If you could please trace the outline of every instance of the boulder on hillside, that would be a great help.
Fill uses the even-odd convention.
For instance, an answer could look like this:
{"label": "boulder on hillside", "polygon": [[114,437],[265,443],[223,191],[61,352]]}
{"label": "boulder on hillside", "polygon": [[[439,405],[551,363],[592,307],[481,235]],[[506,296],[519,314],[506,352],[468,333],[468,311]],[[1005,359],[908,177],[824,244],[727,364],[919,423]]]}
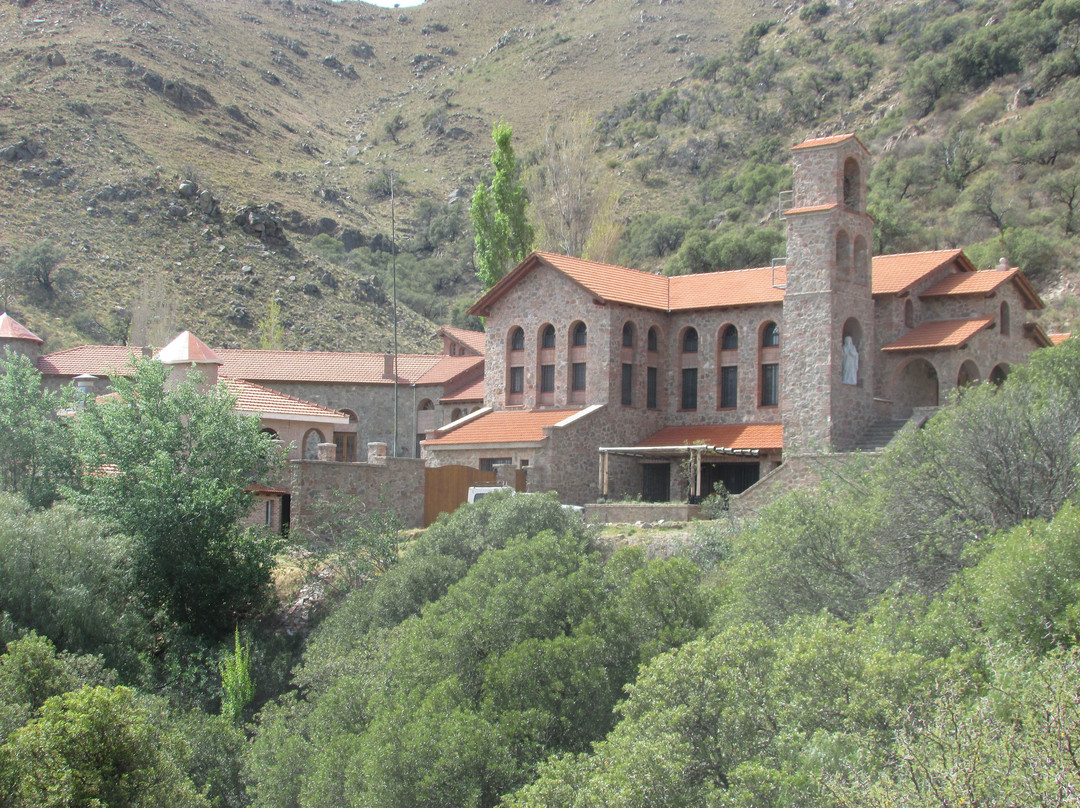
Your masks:
{"label": "boulder on hillside", "polygon": [[33,160],[44,156],[45,152],[45,148],[43,144],[31,139],[24,138],[16,143],[5,146],[0,148],[0,158],[9,162],[13,162]]}
{"label": "boulder on hillside", "polygon": [[289,243],[281,222],[270,208],[265,206],[244,206],[237,211],[233,219],[234,224],[240,227],[247,233],[256,237],[265,244],[283,246]]}

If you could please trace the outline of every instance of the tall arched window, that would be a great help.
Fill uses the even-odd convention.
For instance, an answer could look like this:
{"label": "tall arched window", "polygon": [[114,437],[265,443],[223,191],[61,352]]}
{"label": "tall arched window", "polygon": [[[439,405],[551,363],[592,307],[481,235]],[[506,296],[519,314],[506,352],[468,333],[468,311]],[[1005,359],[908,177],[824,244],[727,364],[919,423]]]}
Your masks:
{"label": "tall arched window", "polygon": [[571,345],[569,355],[569,403],[584,403],[586,399],[587,371],[586,358],[587,334],[587,328],[585,323],[579,321],[571,327]]}
{"label": "tall arched window", "polygon": [[319,454],[318,445],[324,442],[323,434],[316,429],[311,429],[305,435],[303,442],[303,456],[305,460],[318,460]]}
{"label": "tall arched window", "polygon": [[524,356],[525,340],[523,328],[515,327],[510,331],[509,347],[507,362],[506,399],[508,405],[521,405],[524,401]]}
{"label": "tall arched window", "polygon": [[853,279],[855,283],[866,285],[870,284],[871,265],[868,245],[866,239],[860,235],[854,239],[853,246]]}
{"label": "tall arched window", "polygon": [[659,387],[658,380],[658,353],[659,333],[657,328],[653,326],[647,331],[647,358],[646,405],[648,409],[658,409],[658,391]]}
{"label": "tall arched window", "polygon": [[635,340],[635,331],[633,323],[629,322],[624,324],[622,331],[622,347],[627,348],[633,348]]}
{"label": "tall arched window", "polygon": [[759,402],[761,407],[771,407],[778,406],[779,400],[779,353],[780,337],[778,324],[770,321],[763,325],[761,332],[759,355]]}
{"label": "tall arched window", "polygon": [[343,408],[342,413],[347,415],[349,419],[348,427],[343,428],[334,432],[335,454],[335,459],[340,462],[356,462],[358,438],[357,434],[358,418],[355,412]]}
{"label": "tall arched window", "polygon": [[1000,307],[1000,315],[999,319],[1000,325],[1000,332],[1002,336],[1009,336],[1011,331],[1011,316],[1009,304],[1003,301]]}
{"label": "tall arched window", "polygon": [[735,325],[729,324],[721,330],[720,349],[717,363],[720,370],[718,381],[718,406],[722,409],[735,409],[738,404],[738,331]]}
{"label": "tall arched window", "polygon": [[835,248],[835,258],[837,275],[842,278],[847,278],[851,276],[852,262],[852,250],[851,241],[846,231],[842,229],[836,233]]}
{"label": "tall arched window", "polygon": [[911,329],[915,327],[915,318],[914,305],[911,299],[905,300],[904,313],[904,324],[905,328]]}
{"label": "tall arched window", "polygon": [[555,391],[555,358],[556,332],[554,326],[546,323],[540,330],[540,348],[537,359],[538,366],[537,371],[539,382],[538,404],[542,406],[549,406],[554,403]]}
{"label": "tall arched window", "polygon": [[862,197],[862,184],[861,169],[858,162],[855,158],[849,158],[845,161],[844,168],[843,190],[844,198],[844,206],[850,210],[863,213],[864,207],[864,201]]}
{"label": "tall arched window", "polygon": [[634,402],[634,348],[636,340],[636,331],[633,323],[628,321],[624,325],[622,329],[622,344],[620,350],[621,376],[620,401],[623,406],[633,406]]}
{"label": "tall arched window", "polygon": [[680,410],[696,410],[698,395],[698,354],[699,342],[697,330],[691,327],[683,332],[681,340],[680,369],[681,373],[680,384]]}

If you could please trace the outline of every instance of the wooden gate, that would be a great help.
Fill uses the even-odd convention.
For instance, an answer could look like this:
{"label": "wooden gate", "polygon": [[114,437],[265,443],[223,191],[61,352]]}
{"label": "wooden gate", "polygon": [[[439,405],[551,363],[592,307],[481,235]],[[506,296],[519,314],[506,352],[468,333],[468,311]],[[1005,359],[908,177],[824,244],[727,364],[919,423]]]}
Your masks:
{"label": "wooden gate", "polygon": [[434,522],[442,512],[453,513],[459,506],[467,501],[469,487],[479,485],[495,485],[497,475],[492,471],[483,471],[468,466],[450,465],[451,466],[429,467],[425,469],[424,526],[428,526]]}

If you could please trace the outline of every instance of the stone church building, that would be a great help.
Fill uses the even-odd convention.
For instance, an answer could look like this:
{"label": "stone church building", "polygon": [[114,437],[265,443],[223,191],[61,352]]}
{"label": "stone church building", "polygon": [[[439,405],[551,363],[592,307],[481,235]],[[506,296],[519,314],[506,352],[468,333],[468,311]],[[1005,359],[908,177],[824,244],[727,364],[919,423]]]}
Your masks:
{"label": "stone church building", "polygon": [[1033,350],[1053,342],[1029,316],[1044,305],[1022,271],[1005,266],[979,271],[959,249],[872,257],[874,219],[866,212],[869,153],[856,136],[846,135],[808,140],[792,149],[794,201],[781,213],[787,224],[787,257],[770,267],[670,277],[541,252],[533,253],[480,298],[469,313],[486,318],[484,407],[434,432],[422,443],[427,464],[525,468],[528,491],[557,490],[564,501],[581,504],[603,497],[658,501],[701,498],[719,483],[738,494],[798,455],[880,448],[909,418],[925,417],[959,387],[984,380],[999,381]]}

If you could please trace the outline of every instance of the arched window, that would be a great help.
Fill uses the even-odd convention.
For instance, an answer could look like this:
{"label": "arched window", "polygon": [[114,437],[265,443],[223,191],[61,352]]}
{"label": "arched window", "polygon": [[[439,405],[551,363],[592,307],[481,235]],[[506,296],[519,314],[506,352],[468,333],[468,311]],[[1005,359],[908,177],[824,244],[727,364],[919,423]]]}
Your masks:
{"label": "arched window", "polygon": [[836,233],[835,250],[835,258],[837,273],[839,277],[845,278],[850,277],[852,265],[852,252],[851,241],[846,231],[842,229]]}
{"label": "arched window", "polygon": [[260,432],[269,436],[273,439],[278,439],[278,433],[274,429],[267,427],[263,427]]}
{"label": "arched window", "polygon": [[537,376],[539,383],[537,403],[542,406],[549,406],[554,403],[555,383],[555,360],[556,332],[554,326],[546,323],[540,330],[540,349],[537,359]]}
{"label": "arched window", "polygon": [[634,400],[634,348],[636,340],[636,331],[633,323],[628,321],[624,325],[622,329],[622,346],[620,350],[621,376],[620,401],[623,406],[633,406]]}
{"label": "arched window", "polygon": [[844,206],[850,210],[858,212],[863,212],[862,185],[861,171],[858,161],[854,158],[849,158],[845,161],[844,168],[843,190],[844,198]]}
{"label": "arched window", "polygon": [[718,360],[719,373],[718,384],[718,408],[723,409],[735,409],[738,404],[738,331],[736,325],[730,324],[721,330],[720,349]]}
{"label": "arched window", "polygon": [[356,413],[347,409],[341,409],[342,413],[349,417],[349,426],[334,431],[333,438],[335,445],[335,460],[342,462],[355,462],[358,438],[357,433],[358,418]]}
{"label": "arched window", "polygon": [[999,319],[1000,325],[1000,333],[1004,336],[1009,336],[1011,331],[1011,323],[1010,308],[1008,303],[1003,301],[1000,307],[1000,315]]}
{"label": "arched window", "polygon": [[581,347],[587,345],[587,328],[584,322],[578,322],[574,327],[572,334],[572,345],[575,347]]}
{"label": "arched window", "polygon": [[655,409],[659,406],[658,360],[659,361],[658,353],[659,333],[657,328],[653,326],[647,331],[647,357],[646,380],[646,408]]}
{"label": "arched window", "polygon": [[650,352],[658,352],[658,331],[656,327],[651,327],[647,334],[647,350]]}
{"label": "arched window", "polygon": [[860,235],[854,239],[853,248],[854,282],[863,285],[869,285],[870,281],[870,258],[868,245],[866,239]]}
{"label": "arched window", "polygon": [[774,322],[769,322],[762,328],[762,339],[761,344],[763,348],[774,347],[779,347],[780,339],[779,326]]}
{"label": "arched window", "polygon": [[553,325],[547,324],[549,325],[544,326],[541,333],[541,349],[552,349],[556,347],[556,333]]}
{"label": "arched window", "polygon": [[511,332],[510,343],[510,351],[523,351],[525,346],[525,338],[523,329],[519,327],[515,327]]}
{"label": "arched window", "polygon": [[303,442],[303,458],[306,460],[318,460],[319,455],[318,444],[325,442],[322,433],[315,429],[311,429],[305,435]]}
{"label": "arched window", "polygon": [[622,347],[631,348],[634,346],[635,336],[635,330],[632,322],[628,322],[624,324],[622,331]]}
{"label": "arched window", "polygon": [[909,299],[905,302],[904,311],[904,326],[909,329],[915,328],[915,322],[914,303]]}
{"label": "arched window", "polygon": [[974,385],[981,381],[981,376],[975,363],[970,359],[963,362],[958,373],[957,382],[957,387],[962,388]]}
{"label": "arched window", "polygon": [[761,331],[759,358],[759,403],[761,407],[774,407],[779,405],[779,352],[780,336],[778,324],[771,321],[764,324]]}
{"label": "arched window", "polygon": [[462,417],[462,409],[458,408],[453,408],[451,415],[451,422],[455,421]]}
{"label": "arched window", "polygon": [[699,343],[697,330],[691,327],[686,329],[683,333],[681,341],[682,350],[680,357],[680,410],[696,410],[698,405],[698,353]]}

